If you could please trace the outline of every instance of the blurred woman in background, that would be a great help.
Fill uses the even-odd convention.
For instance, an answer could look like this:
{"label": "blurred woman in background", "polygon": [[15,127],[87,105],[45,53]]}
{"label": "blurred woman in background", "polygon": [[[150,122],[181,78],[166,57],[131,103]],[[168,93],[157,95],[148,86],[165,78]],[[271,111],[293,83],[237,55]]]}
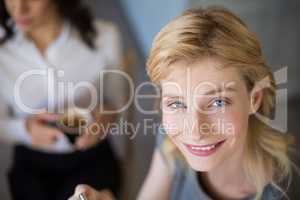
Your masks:
{"label": "blurred woman in background", "polygon": [[[0,140],[15,144],[13,164],[9,174],[9,181],[12,196],[14,200],[42,200],[51,199],[64,200],[72,194],[73,189],[77,184],[86,183],[100,189],[107,188],[117,194],[120,186],[120,178],[119,163],[107,139],[100,140],[104,133],[100,129],[97,133],[89,134],[87,130],[83,135],[77,138],[74,144],[70,143],[65,135],[57,128],[49,126],[50,122],[57,121],[62,116],[56,111],[64,105],[66,110],[70,104],[70,97],[78,107],[88,107],[92,101],[91,94],[85,90],[77,90],[75,95],[65,88],[62,96],[56,85],[53,92],[49,94],[49,81],[53,83],[71,83],[75,85],[83,81],[92,84],[98,84],[99,73],[106,69],[119,69],[121,62],[121,46],[119,34],[113,23],[95,20],[89,11],[80,0],[0,0],[0,23],[1,27],[0,48],[0,78],[1,82],[0,97]],[[97,101],[98,105],[91,112],[95,123],[105,125],[116,120],[116,115],[103,115],[98,112],[98,106],[111,107],[118,102],[107,94],[105,103]],[[17,100],[15,89],[17,81],[28,72],[35,72],[31,70],[37,70],[39,74],[26,77],[19,86],[21,105]],[[27,108],[37,111],[35,114],[29,113]],[[49,73],[49,69],[54,70],[54,77]]]}

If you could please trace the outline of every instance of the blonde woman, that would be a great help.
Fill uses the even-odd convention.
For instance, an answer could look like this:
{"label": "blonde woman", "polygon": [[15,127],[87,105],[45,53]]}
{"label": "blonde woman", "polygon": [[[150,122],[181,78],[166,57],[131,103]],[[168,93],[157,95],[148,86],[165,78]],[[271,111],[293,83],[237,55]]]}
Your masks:
{"label": "blonde woman", "polygon": [[[236,15],[223,8],[211,7],[212,8],[189,10],[168,24],[159,32],[154,41],[147,65],[148,74],[153,82],[160,86],[162,96],[161,101],[163,129],[157,137],[157,147],[154,153],[151,169],[138,198],[142,200],[170,200],[250,199],[274,200],[284,198],[283,182],[288,181],[291,173],[291,162],[287,154],[289,141],[285,135],[269,127],[267,121],[258,121],[258,115],[270,118],[274,107],[275,86],[273,77],[262,55],[260,44],[256,37]],[[74,199],[81,193],[86,193],[90,200],[112,199],[108,191],[96,191],[87,186],[78,186],[75,192]]]}

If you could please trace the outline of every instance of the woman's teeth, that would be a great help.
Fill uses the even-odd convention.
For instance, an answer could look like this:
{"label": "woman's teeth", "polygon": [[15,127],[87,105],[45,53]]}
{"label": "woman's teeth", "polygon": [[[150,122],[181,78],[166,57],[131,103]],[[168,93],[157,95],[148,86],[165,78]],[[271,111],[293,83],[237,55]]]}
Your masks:
{"label": "woman's teeth", "polygon": [[194,147],[193,145],[192,149],[194,150],[198,150],[207,151],[212,149],[215,148],[215,145],[210,145],[212,146],[200,147]]}
{"label": "woman's teeth", "polygon": [[226,141],[224,140],[213,144],[207,145],[193,145],[185,144],[186,147],[188,151],[192,154],[196,156],[208,156],[212,154],[217,151],[217,149]]}

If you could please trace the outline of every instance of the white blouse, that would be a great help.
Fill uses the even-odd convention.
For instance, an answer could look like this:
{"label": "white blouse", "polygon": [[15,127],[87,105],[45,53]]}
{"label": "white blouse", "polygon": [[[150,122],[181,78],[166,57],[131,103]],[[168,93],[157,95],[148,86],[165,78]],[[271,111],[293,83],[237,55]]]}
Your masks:
{"label": "white blouse", "polygon": [[[34,43],[25,37],[21,31],[16,30],[14,37],[0,46],[0,81],[1,85],[0,90],[0,142],[20,143],[31,146],[31,139],[25,127],[25,119],[32,111],[43,108],[56,109],[66,103],[71,92],[68,88],[72,85],[81,84],[81,86],[87,83],[92,84],[97,88],[100,72],[105,69],[120,69],[122,54],[120,37],[117,29],[113,24],[102,21],[95,22],[98,35],[95,42],[96,46],[95,50],[90,49],[81,39],[78,32],[66,22],[59,36],[47,49],[43,55],[39,52]],[[49,150],[51,152],[68,152],[73,151],[73,147],[63,134]],[[90,102],[88,90],[78,85],[74,95],[76,105]],[[115,94],[120,95],[121,86],[117,82],[111,80],[109,84],[105,83],[104,87],[109,86],[111,92],[105,95],[113,100]]]}

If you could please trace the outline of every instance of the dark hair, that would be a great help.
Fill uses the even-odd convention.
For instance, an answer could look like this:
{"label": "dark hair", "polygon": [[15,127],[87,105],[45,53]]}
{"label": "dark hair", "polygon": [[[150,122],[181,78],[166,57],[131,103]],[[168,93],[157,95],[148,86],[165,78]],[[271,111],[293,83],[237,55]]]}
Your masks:
{"label": "dark hair", "polygon": [[[87,7],[83,3],[81,0],[53,0],[59,14],[62,18],[70,23],[74,28],[78,30],[81,38],[86,45],[91,48],[95,47],[94,43],[97,33],[93,23],[93,16]],[[11,18],[5,6],[4,0],[0,0],[0,25],[3,29],[4,33],[0,38],[0,45],[5,43],[8,40],[12,38],[14,34],[13,29],[13,23],[11,23]]]}

